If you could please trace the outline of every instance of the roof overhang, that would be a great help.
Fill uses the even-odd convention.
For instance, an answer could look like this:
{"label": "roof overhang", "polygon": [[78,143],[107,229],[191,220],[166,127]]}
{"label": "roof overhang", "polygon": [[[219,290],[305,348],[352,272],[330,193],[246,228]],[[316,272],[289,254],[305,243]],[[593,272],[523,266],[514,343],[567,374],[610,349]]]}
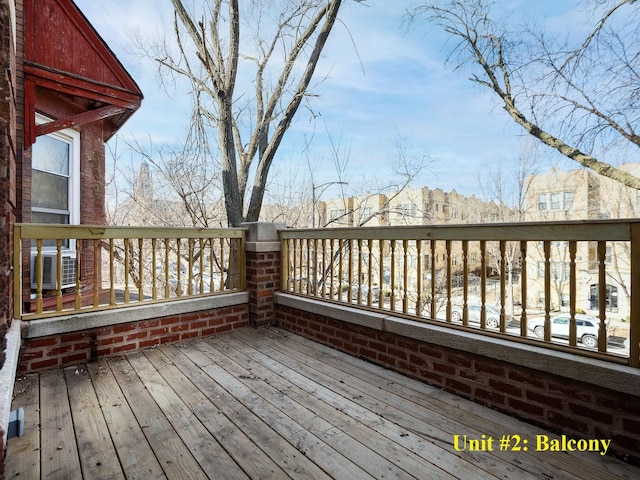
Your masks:
{"label": "roof overhang", "polygon": [[[75,127],[102,120],[104,142],[108,140],[140,106],[143,96],[138,86],[93,27],[71,0],[25,0],[25,148],[29,147],[38,136],[66,128]],[[62,112],[52,122],[35,126],[35,111],[41,111],[51,116],[46,107],[54,103],[58,105],[57,112]]]}

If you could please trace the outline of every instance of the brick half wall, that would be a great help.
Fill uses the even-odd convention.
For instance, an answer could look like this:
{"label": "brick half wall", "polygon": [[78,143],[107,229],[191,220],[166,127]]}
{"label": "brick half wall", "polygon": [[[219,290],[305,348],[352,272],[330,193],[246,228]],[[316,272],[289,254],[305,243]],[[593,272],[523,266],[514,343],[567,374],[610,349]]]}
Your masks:
{"label": "brick half wall", "polygon": [[[336,315],[331,314],[331,306],[308,305],[312,308],[295,308],[291,305],[306,303],[298,300],[288,301],[280,294],[276,311],[278,326],[319,342],[430,384],[558,434],[565,434],[575,438],[596,438],[611,439],[611,454],[640,465],[640,395],[635,391],[640,384],[638,373],[629,369],[630,376],[620,376],[620,380],[630,389],[626,392],[544,371],[535,364],[533,368],[454,347],[428,341],[428,337],[441,338],[426,330],[421,339],[401,333],[428,329],[427,325],[400,319],[396,328],[391,317],[336,306]],[[459,344],[464,346],[471,335],[478,337],[472,341],[494,344],[492,350],[500,357],[501,342],[475,334],[465,334]],[[545,360],[540,352],[538,365],[562,361],[564,354]],[[524,345],[517,345],[513,348],[536,350]],[[611,376],[622,367],[612,365]],[[594,378],[601,378],[598,369],[594,367]],[[568,363],[564,368],[570,370]]]}
{"label": "brick half wall", "polygon": [[[246,300],[246,294],[228,296],[232,300],[225,302],[223,296],[209,299],[210,308],[203,308],[204,302],[186,302],[181,306],[173,304],[159,304],[125,310],[114,310],[101,312],[92,319],[83,319],[84,328],[78,328],[78,318],[70,318],[68,322],[63,319],[53,319],[47,324],[40,320],[23,327],[23,338],[18,369],[19,374],[72,365],[91,361],[99,357],[138,349],[151,348],[155,346],[204,336],[217,334],[248,326],[249,314],[249,307],[246,302],[234,304],[235,300]],[[114,317],[120,318],[119,323],[114,323]]]}

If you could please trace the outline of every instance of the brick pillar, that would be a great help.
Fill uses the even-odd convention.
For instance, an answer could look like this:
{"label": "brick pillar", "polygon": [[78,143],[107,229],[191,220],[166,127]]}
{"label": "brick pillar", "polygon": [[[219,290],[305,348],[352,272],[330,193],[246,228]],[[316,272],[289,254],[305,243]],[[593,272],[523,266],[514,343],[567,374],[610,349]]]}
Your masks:
{"label": "brick pillar", "polygon": [[274,292],[280,289],[280,243],[277,230],[286,228],[285,224],[254,222],[240,225],[247,229],[246,242],[246,282],[249,295],[249,324],[254,327],[259,327],[276,324],[274,313]]}

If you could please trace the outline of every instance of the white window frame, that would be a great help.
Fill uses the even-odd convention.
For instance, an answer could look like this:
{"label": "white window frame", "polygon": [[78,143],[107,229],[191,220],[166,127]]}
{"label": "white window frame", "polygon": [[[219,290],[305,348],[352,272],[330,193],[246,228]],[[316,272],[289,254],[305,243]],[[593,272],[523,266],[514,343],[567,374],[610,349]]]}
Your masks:
{"label": "white window frame", "polygon": [[[80,225],[80,133],[72,129],[63,129],[46,135],[70,145],[69,184],[69,225]],[[38,125],[50,122],[52,120],[36,112],[36,124]],[[31,209],[34,211],[47,211],[44,209]]]}
{"label": "white window frame", "polygon": [[[70,225],[80,225],[80,138],[80,132],[74,129],[66,128],[46,135],[70,145],[69,172],[69,192],[68,196],[69,220]],[[54,120],[36,112],[36,125],[47,123]],[[69,247],[64,250],[75,251],[75,241],[71,241]],[[32,211],[48,213],[47,209],[36,208],[32,207]]]}

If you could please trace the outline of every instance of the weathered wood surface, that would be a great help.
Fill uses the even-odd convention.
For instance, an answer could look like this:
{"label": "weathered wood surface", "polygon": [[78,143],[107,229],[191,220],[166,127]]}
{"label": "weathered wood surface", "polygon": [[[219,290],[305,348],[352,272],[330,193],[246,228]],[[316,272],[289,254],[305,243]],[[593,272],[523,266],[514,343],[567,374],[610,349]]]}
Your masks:
{"label": "weathered wood surface", "polygon": [[[350,479],[542,479],[555,478],[601,479],[640,478],[640,470],[595,452],[574,454],[527,451],[500,451],[498,441],[504,433],[530,439],[547,432],[450,394],[278,329],[246,329],[225,335],[104,359],[92,364],[25,377],[16,384],[14,407],[24,406],[27,419],[25,436],[8,441],[5,478],[102,479],[208,478],[213,479]],[[455,451],[453,435],[494,437],[494,451]]]}

